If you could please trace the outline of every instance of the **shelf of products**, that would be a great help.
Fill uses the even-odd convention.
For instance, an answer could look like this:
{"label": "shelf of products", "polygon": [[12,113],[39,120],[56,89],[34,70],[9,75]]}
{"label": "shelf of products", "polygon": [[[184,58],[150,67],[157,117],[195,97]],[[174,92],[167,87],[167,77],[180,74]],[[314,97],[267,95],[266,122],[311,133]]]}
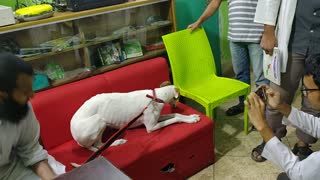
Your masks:
{"label": "shelf of products", "polygon": [[[55,12],[53,17],[36,21],[24,22],[4,27],[0,27],[0,51],[9,51],[21,57],[33,66],[37,73],[45,74],[51,79],[49,88],[61,85],[118,68],[154,57],[164,55],[165,51],[162,41],[161,36],[176,30],[176,22],[174,16],[174,0],[137,0],[116,5],[77,12]],[[61,73],[58,75],[54,73]]]}

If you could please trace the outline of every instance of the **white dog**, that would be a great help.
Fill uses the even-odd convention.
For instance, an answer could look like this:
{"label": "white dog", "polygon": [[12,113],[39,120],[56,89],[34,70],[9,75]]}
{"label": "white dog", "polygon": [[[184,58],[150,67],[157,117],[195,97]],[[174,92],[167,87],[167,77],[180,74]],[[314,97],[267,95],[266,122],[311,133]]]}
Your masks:
{"label": "white dog", "polygon": [[[154,90],[142,90],[125,93],[105,93],[96,95],[85,102],[74,115],[71,121],[71,132],[73,137],[79,145],[94,151],[102,145],[101,138],[106,127],[110,127],[118,129],[135,117],[146,107],[147,107],[143,114],[130,128],[144,124],[148,133],[169,125],[175,123],[181,122],[192,123],[197,123],[200,119],[199,115],[195,114],[187,116],[175,113],[162,116],[159,116],[164,104],[156,101],[151,98],[145,96],[147,95],[153,97],[155,96],[159,99],[167,103],[175,103],[179,95],[179,90],[172,85],[168,85]],[[119,139],[111,145],[117,145],[125,143],[127,140]]]}

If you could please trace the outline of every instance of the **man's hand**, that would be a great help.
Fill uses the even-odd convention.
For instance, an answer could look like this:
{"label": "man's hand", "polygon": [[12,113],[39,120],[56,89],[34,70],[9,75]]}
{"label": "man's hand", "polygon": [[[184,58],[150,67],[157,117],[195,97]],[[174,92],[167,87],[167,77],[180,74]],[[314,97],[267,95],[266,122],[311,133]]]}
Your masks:
{"label": "man's hand", "polygon": [[274,26],[266,25],[264,27],[264,32],[261,39],[260,45],[263,50],[265,50],[266,54],[272,55],[273,53],[273,48],[278,46],[277,41],[275,34],[275,28]]}
{"label": "man's hand", "polygon": [[55,178],[56,176],[56,174],[54,173],[47,160],[43,160],[37,163],[32,166],[33,171],[43,180],[50,180]]}
{"label": "man's hand", "polygon": [[274,109],[278,109],[281,104],[282,104],[281,97],[279,92],[274,90],[270,87],[266,85],[263,85],[263,86],[266,90],[267,99],[267,103],[270,107],[270,108]]}
{"label": "man's hand", "polygon": [[264,142],[268,142],[274,135],[272,131],[268,125],[266,121],[265,112],[265,105],[263,101],[253,92],[252,91],[245,102],[244,102],[246,107],[248,110],[249,117],[251,122],[257,130],[258,130],[264,141]]}
{"label": "man's hand", "polygon": [[200,21],[199,20],[189,25],[188,24],[188,28],[190,29],[190,32],[192,32],[201,25]]}
{"label": "man's hand", "polygon": [[190,28],[191,33],[192,32],[198,27],[200,27],[203,22],[204,22],[210,17],[214,14],[219,7],[221,3],[222,0],[211,0],[204,12],[202,14],[197,21],[192,24],[191,24],[187,27]]}
{"label": "man's hand", "polygon": [[251,122],[255,127],[258,131],[260,131],[266,127],[268,126],[265,119],[265,105],[263,101],[253,92],[252,91],[245,102],[244,101],[246,108],[247,106],[249,117]]}
{"label": "man's hand", "polygon": [[268,103],[269,107],[278,111],[286,117],[288,117],[291,111],[291,106],[282,101],[281,98],[280,92],[274,90],[270,87],[266,85],[265,85],[260,86],[266,89],[267,101],[267,105]]}

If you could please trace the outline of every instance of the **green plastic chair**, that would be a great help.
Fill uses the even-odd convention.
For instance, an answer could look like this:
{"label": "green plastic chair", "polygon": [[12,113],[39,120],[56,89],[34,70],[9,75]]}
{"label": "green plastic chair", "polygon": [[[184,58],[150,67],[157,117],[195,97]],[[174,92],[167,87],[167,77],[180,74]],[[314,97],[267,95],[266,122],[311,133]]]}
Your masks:
{"label": "green plastic chair", "polygon": [[[174,85],[180,89],[180,94],[197,102],[205,108],[207,116],[213,119],[214,114],[213,112],[216,107],[230,99],[238,97],[242,95],[247,96],[250,92],[250,86],[247,84],[231,78],[219,77],[216,74],[214,59],[211,48],[204,29],[202,28],[198,28],[191,33],[189,28],[162,36],[170,62]],[[246,135],[248,132],[248,117],[247,110],[245,107],[244,116],[244,131]]]}

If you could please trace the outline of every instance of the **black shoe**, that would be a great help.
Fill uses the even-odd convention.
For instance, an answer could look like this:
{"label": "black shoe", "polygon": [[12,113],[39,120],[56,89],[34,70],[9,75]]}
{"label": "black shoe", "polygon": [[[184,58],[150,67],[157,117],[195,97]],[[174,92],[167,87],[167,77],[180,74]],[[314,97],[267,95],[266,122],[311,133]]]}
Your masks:
{"label": "black shoe", "polygon": [[297,142],[294,146],[294,148],[292,150],[293,153],[299,157],[299,160],[302,160],[306,158],[311,154],[314,152],[308,147],[310,147],[309,145],[304,147],[298,147]]}
{"label": "black shoe", "polygon": [[257,130],[252,124],[251,131],[257,131]]}
{"label": "black shoe", "polygon": [[265,144],[265,142],[262,142],[262,143],[253,149],[251,155],[252,160],[256,161],[257,162],[263,162],[267,160],[261,155],[263,151]]}
{"label": "black shoe", "polygon": [[244,112],[244,106],[243,104],[240,104],[233,106],[229,108],[226,112],[226,115],[229,116],[233,116]]}
{"label": "black shoe", "polygon": [[290,180],[286,173],[283,172],[279,174],[277,178],[277,180]]}

